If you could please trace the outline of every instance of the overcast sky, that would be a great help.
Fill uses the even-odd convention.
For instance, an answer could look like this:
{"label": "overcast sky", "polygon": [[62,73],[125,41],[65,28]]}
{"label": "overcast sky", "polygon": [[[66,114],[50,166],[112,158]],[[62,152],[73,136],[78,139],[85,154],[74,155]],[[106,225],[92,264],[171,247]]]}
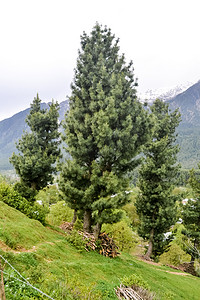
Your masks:
{"label": "overcast sky", "polygon": [[70,93],[70,85],[76,64],[77,52],[80,47],[80,35],[85,31],[89,34],[96,22],[109,27],[116,36],[120,38],[120,51],[124,53],[127,61],[133,60],[135,71],[135,76],[138,77],[139,86],[138,90],[142,91],[164,87],[168,87],[188,81],[197,82],[200,78],[200,40],[199,36],[200,24],[199,14],[200,10],[200,0],[120,0],[103,0],[99,1],[89,0],[0,0],[0,102],[1,106],[0,113],[0,120],[9,117],[23,109],[28,108],[38,92],[41,99],[46,102],[53,99],[63,102]]}

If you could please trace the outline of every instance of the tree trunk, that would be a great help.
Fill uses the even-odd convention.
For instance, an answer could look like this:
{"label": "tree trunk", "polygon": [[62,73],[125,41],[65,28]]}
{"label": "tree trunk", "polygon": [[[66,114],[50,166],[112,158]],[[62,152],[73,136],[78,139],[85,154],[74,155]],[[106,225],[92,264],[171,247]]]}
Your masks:
{"label": "tree trunk", "polygon": [[77,211],[75,209],[74,212],[73,218],[71,224],[74,225],[77,219]]}
{"label": "tree trunk", "polygon": [[149,243],[147,253],[145,254],[145,258],[148,260],[150,260],[151,254],[152,256],[153,247],[153,243],[154,233],[154,229],[151,229],[150,234]]}
{"label": "tree trunk", "polygon": [[34,182],[31,183],[31,188],[34,190],[36,190],[36,183]]}
{"label": "tree trunk", "polygon": [[190,264],[193,266],[194,266],[195,256],[194,251],[195,253],[196,247],[196,238],[194,241],[194,245],[192,249],[191,256]]}
{"label": "tree trunk", "polygon": [[84,222],[83,226],[84,232],[92,233],[90,232],[92,232],[91,227],[91,210],[86,210],[84,214]]}
{"label": "tree trunk", "polygon": [[95,239],[98,239],[101,229],[102,225],[99,223],[97,223],[94,229],[94,235]]}

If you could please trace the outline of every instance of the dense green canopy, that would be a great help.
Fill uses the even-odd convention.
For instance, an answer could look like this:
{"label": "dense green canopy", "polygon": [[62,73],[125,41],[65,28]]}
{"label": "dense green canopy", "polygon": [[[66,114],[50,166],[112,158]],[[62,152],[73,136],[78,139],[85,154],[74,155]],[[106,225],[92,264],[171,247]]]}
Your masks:
{"label": "dense green canopy", "polygon": [[144,151],[145,159],[139,171],[139,187],[141,192],[137,200],[137,209],[141,222],[139,228],[139,234],[145,239],[149,240],[149,247],[147,253],[147,257],[157,253],[164,243],[164,233],[170,230],[170,226],[174,223],[176,215],[175,203],[176,199],[171,193],[175,183],[179,167],[176,163],[176,156],[179,149],[174,143],[176,139],[175,131],[180,121],[180,115],[178,111],[170,112],[167,104],[158,99],[152,105],[151,109],[155,122],[154,132],[151,140]]}
{"label": "dense green canopy", "polygon": [[[142,151],[142,147],[147,141],[149,137],[150,125],[149,114],[138,100],[136,96],[136,89],[137,83],[134,78],[132,63],[126,64],[124,55],[119,54],[119,42],[107,27],[104,28],[97,23],[89,36],[85,32],[81,37],[81,47],[77,61],[77,65],[75,72],[74,80],[71,86],[72,90],[72,94],[70,98],[70,109],[66,116],[64,125],[65,133],[64,140],[68,146],[67,150],[74,162],[69,162],[62,168],[60,186],[66,196],[66,200],[79,210],[85,211],[87,223],[92,216],[94,224],[105,222],[113,222],[116,218],[116,213],[115,209],[120,207],[126,203],[127,199],[125,192],[129,183],[125,178],[127,173],[138,165],[140,161],[138,155]],[[110,197],[114,194],[118,195],[115,197]],[[90,226],[85,229],[90,231]],[[81,188],[77,191],[78,186]],[[64,179],[67,178],[68,182]]]}
{"label": "dense green canopy", "polygon": [[58,147],[59,143],[58,120],[59,112],[58,114],[59,105],[53,102],[49,105],[49,109],[41,109],[41,101],[38,94],[31,105],[30,113],[25,120],[32,132],[25,132],[16,145],[16,147],[19,153],[13,153],[13,154],[10,160],[20,177],[22,183],[31,188],[38,190],[44,187],[53,180],[53,174],[56,170],[55,166],[56,158],[60,155],[60,151]]}

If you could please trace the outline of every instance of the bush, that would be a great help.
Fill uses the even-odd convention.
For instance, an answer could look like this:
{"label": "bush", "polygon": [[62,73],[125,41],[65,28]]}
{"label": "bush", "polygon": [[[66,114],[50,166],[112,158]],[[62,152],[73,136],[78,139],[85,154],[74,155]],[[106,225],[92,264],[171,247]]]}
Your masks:
{"label": "bush", "polygon": [[72,231],[67,237],[67,241],[71,243],[71,244],[79,250],[82,251],[86,248],[86,245],[88,241],[87,239],[83,239],[83,237],[77,232],[79,231],[73,230]]}
{"label": "bush", "polygon": [[[156,298],[156,295],[150,291],[150,289],[149,285],[145,282],[141,276],[133,274],[127,277],[124,277],[122,280],[122,285],[120,286],[124,291],[125,294],[127,290],[130,291],[130,288],[137,293],[138,296],[140,296],[140,299],[147,300],[152,300]],[[128,293],[127,297],[129,295],[129,291]],[[166,297],[165,299],[167,299]]]}
{"label": "bush", "polygon": [[138,275],[132,274],[133,275],[123,277],[122,282],[121,280],[122,285],[127,286],[125,287],[137,286],[148,290],[149,288],[149,286],[146,281],[144,281],[142,277]]}
{"label": "bush", "polygon": [[44,226],[45,222],[46,210],[38,204],[36,203],[32,204],[18,193],[13,187],[8,184],[4,182],[0,182],[0,200],[7,204],[8,205],[18,210],[23,213],[30,218],[40,221]]}
{"label": "bush", "polygon": [[68,207],[65,201],[60,201],[55,204],[52,204],[50,208],[50,211],[46,218],[47,222],[48,222],[52,225],[56,226],[62,225],[60,224],[66,221],[71,223],[73,216],[73,210]]}
{"label": "bush", "polygon": [[137,236],[128,225],[126,221],[124,220],[114,224],[104,224],[102,228],[102,231],[104,231],[112,237],[121,251],[126,251],[128,252],[132,250],[135,246],[138,240],[137,241]]}
{"label": "bush", "polygon": [[160,262],[165,265],[172,265],[177,266],[183,263],[183,262],[187,262],[190,261],[190,255],[186,254],[181,248],[180,246],[174,243],[172,243],[168,251],[163,253],[160,257]]}

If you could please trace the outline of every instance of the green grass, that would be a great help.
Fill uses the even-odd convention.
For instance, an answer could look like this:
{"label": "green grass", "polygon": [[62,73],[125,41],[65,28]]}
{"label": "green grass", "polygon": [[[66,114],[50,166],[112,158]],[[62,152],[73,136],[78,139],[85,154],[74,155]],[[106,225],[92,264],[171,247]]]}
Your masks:
{"label": "green grass", "polygon": [[[0,240],[8,245],[11,249],[5,252],[0,249],[0,254],[4,257],[35,286],[55,299],[59,300],[64,299],[117,299],[113,289],[120,285],[121,279],[132,274],[140,275],[149,285],[152,291],[156,293],[158,299],[178,299],[200,300],[200,278],[190,276],[182,276],[166,272],[175,270],[162,266],[156,266],[145,263],[130,255],[125,253],[115,259],[106,258],[94,252],[81,252],[68,243],[64,235],[49,228],[46,228],[36,221],[30,219],[14,209],[9,207],[0,201]],[[30,294],[30,288],[24,288],[23,295],[17,299],[31,299],[32,296],[25,296]],[[10,284],[6,289],[8,299],[12,299],[13,291],[9,292]],[[14,250],[19,248],[28,249],[29,252],[19,252]],[[46,299],[36,295],[32,299]],[[11,272],[10,268],[6,266],[4,271]],[[35,246],[35,251],[32,247]]]}

